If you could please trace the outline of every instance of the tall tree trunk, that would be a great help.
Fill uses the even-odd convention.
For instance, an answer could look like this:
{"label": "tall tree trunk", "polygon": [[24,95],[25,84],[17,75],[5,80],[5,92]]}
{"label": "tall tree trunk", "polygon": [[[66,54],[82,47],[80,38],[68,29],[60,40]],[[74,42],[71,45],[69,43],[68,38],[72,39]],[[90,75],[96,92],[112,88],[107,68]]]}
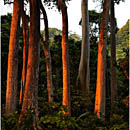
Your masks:
{"label": "tall tree trunk", "polygon": [[99,40],[98,51],[98,55],[97,72],[97,80],[96,87],[95,104],[95,113],[99,119],[104,119],[105,113],[105,104],[106,96],[105,92],[106,86],[105,81],[106,83],[106,51],[107,35],[107,28],[108,22],[109,8],[110,2],[109,0],[105,0],[103,4],[103,10],[101,22],[100,29]]}
{"label": "tall tree trunk", "polygon": [[113,107],[114,107],[117,96],[117,88],[116,73],[116,46],[115,31],[115,17],[114,4],[114,0],[111,0],[111,9],[110,7],[111,11],[110,19],[111,25],[111,35],[110,39],[111,47],[111,109],[113,112]]}
{"label": "tall tree trunk", "polygon": [[89,34],[89,21],[88,6],[88,0],[82,0],[81,9],[82,7],[82,46],[81,55],[79,69],[77,80],[77,85],[79,89],[82,93],[88,94],[89,92],[89,82],[90,78],[89,69],[89,63],[90,49]]}
{"label": "tall tree trunk", "polygon": [[11,25],[10,35],[9,46],[8,63],[7,81],[6,96],[6,106],[5,108],[6,114],[8,117],[8,114],[14,112],[16,108],[17,92],[17,86],[18,70],[18,34],[20,23],[20,16],[21,4],[21,0],[14,0],[13,9],[13,13]]}
{"label": "tall tree trunk", "polygon": [[63,74],[63,99],[62,104],[68,107],[68,113],[65,113],[70,115],[71,113],[70,98],[70,78],[69,65],[69,61],[68,46],[68,18],[67,11],[67,7],[64,1],[65,0],[58,0],[58,4],[61,10],[62,14],[62,58]]}
{"label": "tall tree trunk", "polygon": [[21,82],[20,97],[19,104],[21,104],[22,105],[24,93],[25,86],[26,80],[27,66],[28,48],[29,37],[29,33],[28,26],[29,20],[28,16],[27,16],[25,11],[24,10],[24,3],[22,3],[22,13],[21,11],[22,17],[23,31],[23,43],[24,41],[23,48],[23,66],[22,71]]}
{"label": "tall tree trunk", "polygon": [[52,70],[51,61],[51,57],[49,43],[49,39],[48,24],[48,20],[46,12],[44,7],[43,6],[41,2],[40,4],[40,8],[42,11],[44,18],[45,32],[45,44],[42,39],[40,40],[41,42],[42,47],[45,55],[46,61],[46,67],[47,77],[47,81],[48,95],[48,102],[52,102],[53,100],[53,96],[52,98],[53,93],[53,89],[52,76]]}
{"label": "tall tree trunk", "polygon": [[27,72],[25,88],[24,96],[23,101],[22,109],[21,111],[20,120],[22,120],[22,117],[25,112],[26,114],[26,110],[29,106],[30,107],[35,110],[33,111],[35,112],[34,121],[38,119],[38,86],[39,70],[39,66],[40,48],[40,2],[36,0],[30,0],[30,23],[29,40],[28,57]]}

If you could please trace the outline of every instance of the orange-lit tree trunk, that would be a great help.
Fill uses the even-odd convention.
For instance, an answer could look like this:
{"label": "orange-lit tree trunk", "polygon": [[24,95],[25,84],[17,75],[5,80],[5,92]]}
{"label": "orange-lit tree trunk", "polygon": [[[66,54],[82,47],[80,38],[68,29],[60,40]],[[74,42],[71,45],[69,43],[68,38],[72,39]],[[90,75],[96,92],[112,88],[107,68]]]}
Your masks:
{"label": "orange-lit tree trunk", "polygon": [[26,82],[25,86],[25,90],[24,95],[22,108],[20,118],[21,121],[22,119],[22,115],[26,113],[26,109],[29,107],[31,107],[34,111],[35,112],[34,121],[38,119],[38,84],[39,70],[39,66],[40,48],[40,2],[36,0],[30,0],[30,22],[29,39],[28,57],[27,71]]}
{"label": "orange-lit tree trunk", "polygon": [[18,69],[18,34],[20,22],[20,16],[21,6],[20,8],[21,4],[21,0],[14,0],[13,9],[13,13],[11,25],[10,35],[9,46],[8,63],[7,81],[6,96],[6,105],[5,109],[7,117],[9,115],[7,114],[14,112],[16,108],[17,91],[17,85]]}
{"label": "orange-lit tree trunk", "polygon": [[117,96],[117,88],[116,73],[116,46],[115,31],[115,17],[114,4],[114,0],[111,0],[111,6],[110,11],[111,9],[110,13],[111,12],[110,18],[111,28],[111,35],[110,39],[111,47],[111,108],[112,108],[111,110],[113,111],[113,107],[114,107]]}
{"label": "orange-lit tree trunk", "polygon": [[27,17],[25,10],[24,12],[24,6],[22,2],[22,10],[21,15],[22,13],[22,18],[23,32],[23,43],[24,41],[23,48],[23,66],[22,71],[21,82],[20,97],[19,104],[22,104],[23,100],[24,91],[25,87],[26,79],[27,65],[28,50],[29,35],[28,25],[29,21],[28,15]]}
{"label": "orange-lit tree trunk", "polygon": [[70,101],[70,78],[69,65],[69,61],[68,46],[68,18],[67,11],[67,7],[64,1],[65,0],[58,0],[58,4],[61,10],[62,14],[62,58],[63,74],[63,100],[62,104],[68,107],[68,113],[65,114],[71,114]]}
{"label": "orange-lit tree trunk", "polygon": [[90,51],[89,47],[90,49],[89,36],[89,21],[88,6],[88,0],[82,0],[81,6],[82,10],[81,8],[82,12],[82,46],[80,62],[78,75],[77,80],[77,85],[79,89],[82,93],[84,93],[88,94],[89,92],[89,78],[90,80],[89,71],[89,59]]}
{"label": "orange-lit tree trunk", "polygon": [[49,43],[49,39],[48,24],[48,20],[46,12],[44,7],[43,6],[41,2],[40,4],[40,8],[42,11],[44,18],[45,32],[45,41],[44,43],[42,37],[40,38],[40,42],[42,46],[45,56],[46,60],[46,67],[47,77],[47,81],[48,95],[48,102],[52,102],[53,100],[53,96],[52,98],[53,93],[53,89],[52,76],[52,70],[51,61],[51,57]]}
{"label": "orange-lit tree trunk", "polygon": [[100,29],[99,40],[98,51],[98,55],[97,72],[97,80],[96,87],[95,104],[95,113],[99,119],[104,119],[105,113],[105,99],[106,101],[105,95],[106,83],[105,85],[106,75],[106,50],[107,34],[107,28],[108,22],[109,8],[110,2],[109,0],[105,0],[103,4],[103,10],[101,22]]}

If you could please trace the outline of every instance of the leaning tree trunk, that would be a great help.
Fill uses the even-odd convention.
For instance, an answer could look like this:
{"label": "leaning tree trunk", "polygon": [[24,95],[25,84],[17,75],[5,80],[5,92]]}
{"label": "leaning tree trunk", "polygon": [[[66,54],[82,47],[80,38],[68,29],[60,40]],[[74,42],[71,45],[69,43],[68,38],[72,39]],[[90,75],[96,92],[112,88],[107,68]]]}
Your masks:
{"label": "leaning tree trunk", "polygon": [[77,80],[77,86],[79,90],[82,93],[88,94],[89,92],[89,82],[90,78],[89,69],[89,61],[90,49],[89,34],[89,21],[88,6],[88,0],[82,0],[81,9],[82,7],[82,46],[81,55],[79,69]]}
{"label": "leaning tree trunk", "polygon": [[47,15],[45,9],[42,4],[41,2],[40,4],[40,8],[42,11],[44,18],[45,32],[45,41],[44,43],[41,36],[40,41],[42,42],[40,42],[42,46],[45,56],[46,62],[46,67],[47,77],[47,81],[48,95],[48,102],[52,102],[53,100],[53,96],[52,98],[53,93],[53,89],[52,76],[52,70],[51,61],[51,57],[49,45],[49,39],[48,24],[48,20]]}
{"label": "leaning tree trunk", "polygon": [[70,115],[71,113],[70,98],[70,78],[69,65],[69,61],[68,46],[68,18],[67,11],[67,7],[64,1],[62,0],[58,0],[58,4],[61,10],[62,14],[62,58],[63,74],[63,99],[62,104],[68,107],[68,111],[69,112],[65,113]]}
{"label": "leaning tree trunk", "polygon": [[98,51],[98,55],[97,72],[97,79],[96,88],[95,105],[95,113],[99,119],[104,119],[105,113],[105,98],[106,100],[105,95],[106,97],[105,93],[106,85],[105,83],[106,79],[106,51],[107,35],[107,29],[108,23],[109,7],[110,2],[109,0],[105,0],[103,6],[103,12],[101,22],[100,29],[99,40]]}
{"label": "leaning tree trunk", "polygon": [[113,107],[115,106],[115,102],[117,97],[117,88],[116,73],[116,46],[115,31],[115,17],[114,4],[114,0],[111,0],[111,9],[110,7],[111,11],[110,19],[111,27],[111,35],[110,39],[111,47],[111,110],[113,111],[114,108]]}
{"label": "leaning tree trunk", "polygon": [[35,112],[34,121],[38,119],[38,85],[39,71],[39,67],[40,49],[40,4],[39,4],[40,2],[36,0],[30,0],[30,23],[29,40],[28,56],[27,73],[26,79],[25,90],[24,95],[22,108],[20,118],[21,121],[22,119],[23,114],[27,112],[26,109],[29,107],[31,107],[34,111]]}
{"label": "leaning tree trunk", "polygon": [[23,48],[23,64],[22,71],[21,82],[20,97],[19,104],[21,104],[22,105],[24,93],[26,80],[27,66],[28,48],[29,37],[29,33],[28,26],[29,20],[28,16],[27,16],[25,11],[24,10],[24,6],[22,3],[22,10],[21,15],[22,13],[22,18],[23,32],[23,43],[24,41]]}
{"label": "leaning tree trunk", "polygon": [[6,96],[6,102],[5,111],[7,116],[11,113],[15,111],[16,107],[17,91],[17,86],[18,70],[18,34],[20,23],[20,18],[21,4],[21,0],[14,0],[13,9],[13,13],[11,25],[10,35],[9,46],[8,63],[7,81]]}

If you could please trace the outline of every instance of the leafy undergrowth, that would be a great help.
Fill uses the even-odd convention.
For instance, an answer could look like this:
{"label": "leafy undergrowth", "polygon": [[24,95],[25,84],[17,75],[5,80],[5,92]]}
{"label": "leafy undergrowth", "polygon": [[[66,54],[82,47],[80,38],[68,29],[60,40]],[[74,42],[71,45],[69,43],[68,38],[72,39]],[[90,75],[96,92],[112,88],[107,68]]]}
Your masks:
{"label": "leafy undergrowth", "polygon": [[19,112],[17,111],[13,114],[11,115],[7,118],[3,116],[2,117],[2,130],[17,130],[15,129],[22,130],[33,130],[35,125],[35,129],[52,130],[128,130],[129,125],[128,122],[128,106],[125,105],[123,101],[117,102],[116,106],[115,111],[110,117],[111,118],[102,121],[97,118],[93,113],[93,108],[92,110],[93,104],[93,94],[90,94],[89,105],[86,101],[84,95],[79,95],[73,91],[73,95],[71,99],[71,105],[72,109],[71,112],[71,116],[63,114],[63,111],[67,112],[67,108],[61,104],[56,102],[51,103],[45,102],[45,98],[43,101],[43,97],[39,98],[39,119],[34,126],[33,119],[34,111],[30,108],[28,108],[27,113],[23,118],[23,121],[21,122],[18,121],[19,116]]}

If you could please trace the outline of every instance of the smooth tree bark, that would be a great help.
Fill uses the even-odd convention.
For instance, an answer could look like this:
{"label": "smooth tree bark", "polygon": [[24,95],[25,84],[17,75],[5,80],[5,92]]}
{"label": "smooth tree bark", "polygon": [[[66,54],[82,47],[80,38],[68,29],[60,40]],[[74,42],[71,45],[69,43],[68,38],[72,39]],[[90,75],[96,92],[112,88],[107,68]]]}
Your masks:
{"label": "smooth tree bark", "polygon": [[58,0],[58,4],[62,13],[62,65],[63,69],[62,67],[63,71],[63,97],[62,104],[65,106],[67,106],[68,110],[69,111],[64,113],[67,114],[71,115],[71,111],[70,98],[70,79],[69,64],[69,60],[68,45],[68,18],[67,11],[67,7],[64,1],[65,0]]}
{"label": "smooth tree bark", "polygon": [[110,17],[111,29],[110,27],[111,31],[110,29],[111,33],[110,39],[111,49],[111,110],[113,111],[114,108],[113,107],[115,106],[115,102],[117,98],[117,87],[116,72],[116,44],[115,31],[116,27],[115,26],[115,15],[114,4],[114,0],[111,0],[111,5],[110,10],[111,14],[110,12]]}
{"label": "smooth tree bark", "polygon": [[95,113],[99,119],[104,119],[105,115],[105,104],[106,96],[105,92],[106,88],[106,51],[107,35],[107,29],[108,23],[109,9],[110,1],[108,0],[104,0],[103,7],[103,11],[101,19],[100,31],[99,36],[98,55],[97,70],[97,80],[96,87],[95,104]]}
{"label": "smooth tree bark", "polygon": [[45,56],[46,61],[46,65],[47,79],[48,96],[48,102],[52,102],[53,100],[53,96],[52,98],[53,93],[53,89],[52,74],[52,69],[51,60],[51,56],[49,44],[49,37],[48,24],[48,20],[46,11],[41,2],[40,4],[40,8],[43,14],[44,19],[45,31],[45,43],[42,38],[41,36],[40,41],[40,42],[42,46],[43,51]]}
{"label": "smooth tree bark", "polygon": [[26,80],[27,66],[28,53],[28,49],[29,37],[29,27],[28,29],[29,18],[26,14],[26,12],[24,10],[24,2],[22,1],[23,2],[22,5],[22,9],[21,13],[22,17],[23,33],[23,65],[22,69],[21,84],[20,95],[19,104],[21,104],[22,105],[24,93]]}
{"label": "smooth tree bark", "polygon": [[17,92],[17,88],[18,72],[18,36],[20,24],[20,20],[21,4],[21,0],[14,0],[13,7],[13,12],[11,26],[10,34],[9,45],[8,63],[8,65],[7,80],[6,97],[6,102],[5,111],[5,115],[8,116],[9,114],[14,112],[16,108]]}
{"label": "smooth tree bark", "polygon": [[36,0],[30,0],[30,22],[29,39],[28,57],[27,72],[26,79],[25,90],[24,95],[22,108],[20,118],[18,119],[22,120],[23,114],[26,114],[27,112],[27,108],[29,107],[34,110],[35,113],[34,118],[34,123],[36,119],[37,121],[38,119],[38,87],[39,71],[39,67],[40,49],[40,2]]}
{"label": "smooth tree bark", "polygon": [[82,14],[82,39],[81,54],[79,69],[77,80],[77,86],[79,90],[80,91],[82,92],[80,93],[88,94],[89,92],[89,84],[90,78],[89,69],[89,65],[90,49],[89,34],[89,21],[88,6],[88,0],[82,0],[81,6]]}

